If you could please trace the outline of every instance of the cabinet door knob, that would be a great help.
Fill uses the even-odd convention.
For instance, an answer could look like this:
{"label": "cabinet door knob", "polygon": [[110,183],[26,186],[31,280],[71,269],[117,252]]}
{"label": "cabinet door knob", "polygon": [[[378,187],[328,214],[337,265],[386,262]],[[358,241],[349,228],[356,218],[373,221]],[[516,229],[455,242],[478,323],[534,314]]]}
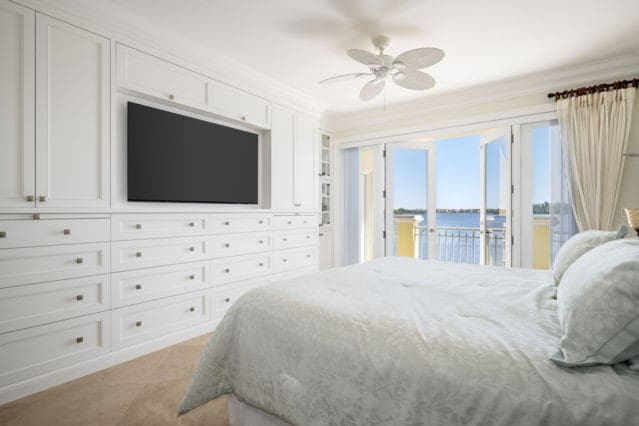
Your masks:
{"label": "cabinet door knob", "polygon": [[137,229],[142,229],[142,224],[136,224],[135,227]]}
{"label": "cabinet door knob", "polygon": [[307,254],[306,257],[309,258],[312,256],[309,254]]}
{"label": "cabinet door knob", "polygon": [[306,238],[309,239],[310,239],[310,235],[307,235]]}
{"label": "cabinet door knob", "polygon": [[194,227],[195,226],[194,222],[189,222],[188,226],[190,227]]}
{"label": "cabinet door knob", "polygon": [[225,273],[230,273],[230,269],[228,268],[226,268],[225,271]]}
{"label": "cabinet door knob", "polygon": [[230,247],[230,243],[226,243],[225,242],[224,247],[229,248]]}
{"label": "cabinet door knob", "polygon": [[246,116],[242,116],[240,117],[242,121],[246,121]]}
{"label": "cabinet door knob", "polygon": [[260,267],[263,267],[264,265],[263,261],[262,263],[261,261],[259,264]]}
{"label": "cabinet door knob", "polygon": [[79,344],[83,342],[83,337],[81,336],[76,338],[76,344],[77,342]]}
{"label": "cabinet door knob", "polygon": [[228,226],[229,224],[230,226],[230,221],[225,221],[224,224]]}
{"label": "cabinet door knob", "polygon": [[193,252],[194,250],[195,252],[195,249],[192,245],[190,248],[189,246],[189,251]]}
{"label": "cabinet door knob", "polygon": [[287,240],[287,238],[282,238],[282,241],[286,242]]}
{"label": "cabinet door knob", "polygon": [[76,258],[76,263],[78,264],[82,264],[83,262],[83,258]]}
{"label": "cabinet door knob", "polygon": [[6,238],[7,235],[5,231],[0,231],[0,238]]}
{"label": "cabinet door knob", "polygon": [[289,221],[286,223],[291,224],[292,224],[292,221]]}
{"label": "cabinet door knob", "polygon": [[175,98],[175,96],[173,94],[169,94],[168,98],[171,100],[174,100]]}
{"label": "cabinet door knob", "polygon": [[46,197],[47,196],[41,195],[38,197],[38,201],[41,202],[46,202]]}
{"label": "cabinet door knob", "polygon": [[136,252],[135,255],[137,257],[142,257],[142,252]]}
{"label": "cabinet door knob", "polygon": [[225,298],[225,302],[228,302],[226,303],[230,302],[230,298],[226,297],[228,298]]}
{"label": "cabinet door knob", "polygon": [[77,301],[82,301],[83,299],[83,295],[81,294],[79,295],[77,295],[76,298]]}
{"label": "cabinet door knob", "polygon": [[136,290],[138,290],[142,289],[142,285],[140,284],[136,284],[135,287]]}
{"label": "cabinet door knob", "polygon": [[195,310],[195,308],[194,307],[190,307],[189,310],[190,312],[194,312]]}
{"label": "cabinet door knob", "polygon": [[190,275],[189,278],[190,280],[194,280],[195,279],[195,275]]}
{"label": "cabinet door knob", "polygon": [[259,224],[263,224],[265,222],[263,220],[259,220],[258,222]]}
{"label": "cabinet door knob", "polygon": [[287,262],[287,259],[285,258],[283,258],[283,262]]}
{"label": "cabinet door knob", "polygon": [[69,235],[71,234],[71,230],[69,229],[64,229],[63,232],[64,235]]}
{"label": "cabinet door knob", "polygon": [[319,233],[319,237],[323,237],[325,235],[323,233]]}
{"label": "cabinet door knob", "polygon": [[136,321],[136,327],[138,327],[142,326],[142,321]]}
{"label": "cabinet door knob", "polygon": [[32,195],[27,195],[26,197],[26,201],[29,202],[33,202],[34,200],[34,196]]}
{"label": "cabinet door knob", "polygon": [[263,240],[259,240],[258,242],[259,244],[263,244]]}

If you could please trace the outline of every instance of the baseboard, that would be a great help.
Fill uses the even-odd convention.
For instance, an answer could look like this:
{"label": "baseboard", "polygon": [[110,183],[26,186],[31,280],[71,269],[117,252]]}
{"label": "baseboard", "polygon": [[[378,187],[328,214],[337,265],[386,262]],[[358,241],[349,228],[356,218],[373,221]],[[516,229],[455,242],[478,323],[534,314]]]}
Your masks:
{"label": "baseboard", "polygon": [[130,360],[213,331],[219,322],[219,318],[212,321],[174,333],[137,345],[109,353],[103,356],[82,362],[78,364],[60,369],[15,383],[0,388],[0,405],[5,404],[50,388],[102,370]]}

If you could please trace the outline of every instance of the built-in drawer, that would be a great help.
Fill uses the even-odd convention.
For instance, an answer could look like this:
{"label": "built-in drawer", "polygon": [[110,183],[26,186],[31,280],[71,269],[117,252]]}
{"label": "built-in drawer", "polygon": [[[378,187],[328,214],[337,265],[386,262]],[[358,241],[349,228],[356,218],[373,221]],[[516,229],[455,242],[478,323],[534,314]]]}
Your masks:
{"label": "built-in drawer", "polygon": [[317,247],[313,246],[306,247],[297,249],[273,252],[273,268],[274,272],[278,272],[313,266],[317,266]]}
{"label": "built-in drawer", "polygon": [[269,230],[270,226],[271,216],[264,214],[230,214],[226,215],[222,214],[211,214],[212,230],[213,234],[227,233],[231,233]]}
{"label": "built-in drawer", "polygon": [[261,279],[238,283],[213,289],[212,295],[214,310],[214,317],[218,318],[224,315],[226,312],[238,298],[247,292],[257,287],[268,284],[268,280],[265,278]]}
{"label": "built-in drawer", "polygon": [[283,229],[306,228],[316,228],[318,225],[318,220],[316,215],[274,215],[271,221],[273,229]]}
{"label": "built-in drawer", "polygon": [[0,288],[85,276],[109,273],[109,243],[96,243],[94,244],[66,245],[62,246],[9,249],[0,250]]}
{"label": "built-in drawer", "polygon": [[48,219],[46,220],[0,220],[0,249],[9,248],[86,243],[109,241],[109,219]]}
{"label": "built-in drawer", "polygon": [[267,274],[271,271],[271,257],[270,253],[259,254],[212,260],[212,282],[213,286],[231,282],[245,280]]}
{"label": "built-in drawer", "polygon": [[116,309],[111,311],[112,330],[111,335],[112,348],[115,350],[134,345],[175,332],[180,331],[188,327],[203,323],[211,320],[210,303],[210,290],[199,291]]}
{"label": "built-in drawer", "polygon": [[111,236],[113,241],[154,238],[183,237],[201,235],[208,235],[210,231],[210,218],[208,214],[116,214],[111,216]]}
{"label": "built-in drawer", "polygon": [[270,250],[272,247],[272,232],[262,232],[260,233],[251,233],[227,234],[217,235],[212,237],[212,254],[214,258],[221,257],[249,254]]}
{"label": "built-in drawer", "polygon": [[274,249],[285,249],[317,244],[318,240],[318,233],[314,228],[310,228],[302,231],[276,231],[274,234]]}
{"label": "built-in drawer", "polygon": [[111,268],[113,272],[174,264],[204,260],[209,257],[209,236],[200,236],[198,237],[176,238],[142,240],[111,242],[112,262]]}
{"label": "built-in drawer", "polygon": [[13,332],[0,335],[0,386],[17,382],[21,380],[68,366],[74,365],[82,361],[109,353],[109,312],[103,312]]}
{"label": "built-in drawer", "polygon": [[7,332],[93,313],[109,310],[109,274],[100,275],[87,277],[0,289],[0,333]]}
{"label": "built-in drawer", "polygon": [[111,295],[111,307],[115,308],[198,290],[202,290],[210,286],[210,265],[208,261],[189,263],[114,273],[111,277],[112,288]]}

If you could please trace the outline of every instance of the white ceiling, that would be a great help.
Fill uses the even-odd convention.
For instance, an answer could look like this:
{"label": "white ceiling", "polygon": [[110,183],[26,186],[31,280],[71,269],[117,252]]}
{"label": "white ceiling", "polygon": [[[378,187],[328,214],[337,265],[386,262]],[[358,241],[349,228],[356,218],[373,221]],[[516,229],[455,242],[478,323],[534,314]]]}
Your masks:
{"label": "white ceiling", "polygon": [[576,64],[639,50],[639,0],[311,0],[101,0],[101,2],[121,8],[157,27],[175,32],[239,62],[326,102],[332,112],[345,112],[371,108],[382,104],[383,96],[369,103],[361,102],[356,95],[365,80],[319,86],[317,81],[337,74],[364,71],[365,67],[351,60],[344,52],[349,48],[372,49],[369,39],[373,34],[382,33],[392,38],[387,54],[395,55],[415,47],[432,46],[445,50],[446,56],[442,62],[426,70],[436,78],[438,84],[430,91],[418,92],[397,88],[391,83],[386,91],[386,103],[390,104],[517,76]]}

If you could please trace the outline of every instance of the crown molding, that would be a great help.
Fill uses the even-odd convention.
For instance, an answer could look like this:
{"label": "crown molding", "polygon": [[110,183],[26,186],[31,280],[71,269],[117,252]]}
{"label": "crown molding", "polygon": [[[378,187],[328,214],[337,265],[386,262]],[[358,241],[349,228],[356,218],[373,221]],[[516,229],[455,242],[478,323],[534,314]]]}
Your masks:
{"label": "crown molding", "polygon": [[54,0],[11,0],[20,4],[56,18],[84,28],[109,38],[161,57],[207,76],[290,108],[304,111],[319,116],[329,107],[326,103],[243,64],[217,53],[210,47],[187,38],[179,33],[167,31],[133,15],[121,6],[113,3],[108,4],[86,1],[61,2]]}
{"label": "crown molding", "polygon": [[582,85],[591,84],[614,79],[636,77],[639,73],[639,53],[631,52],[626,54],[570,66],[534,73],[430,96],[407,102],[386,106],[386,113],[377,108],[336,115],[327,113],[332,119],[337,134],[366,134],[372,125],[378,128],[385,125],[392,127],[394,122],[401,121],[405,122],[422,118],[429,114],[438,113],[526,96],[543,94],[544,102],[554,102],[545,98],[546,93]]}

